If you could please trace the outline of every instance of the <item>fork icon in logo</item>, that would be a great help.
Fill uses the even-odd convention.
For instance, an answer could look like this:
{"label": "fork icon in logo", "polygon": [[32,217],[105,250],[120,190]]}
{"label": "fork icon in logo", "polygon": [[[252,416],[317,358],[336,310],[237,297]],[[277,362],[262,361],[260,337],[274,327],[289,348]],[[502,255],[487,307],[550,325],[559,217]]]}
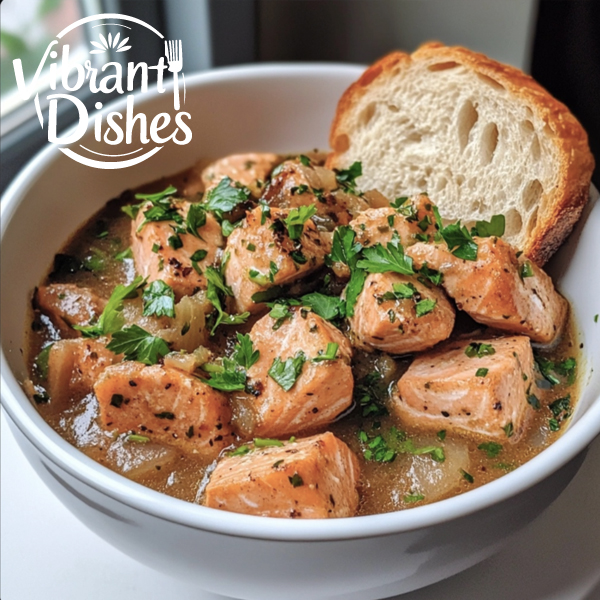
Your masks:
{"label": "fork icon in logo", "polygon": [[182,44],[181,40],[177,41],[173,40],[174,41],[165,41],[165,53],[169,67],[168,70],[173,73],[174,87],[174,110],[180,110],[178,79],[178,74],[182,69]]}

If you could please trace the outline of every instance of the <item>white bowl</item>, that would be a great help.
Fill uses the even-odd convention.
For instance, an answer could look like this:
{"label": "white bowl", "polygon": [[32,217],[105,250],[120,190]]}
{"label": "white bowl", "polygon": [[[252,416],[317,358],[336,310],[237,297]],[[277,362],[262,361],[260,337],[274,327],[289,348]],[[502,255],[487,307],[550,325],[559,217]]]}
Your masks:
{"label": "white bowl", "polygon": [[[47,270],[56,251],[81,222],[123,190],[191,165],[198,157],[248,151],[297,151],[315,147],[326,148],[329,125],[340,94],[361,73],[361,67],[334,65],[267,65],[217,70],[187,78],[187,110],[192,114],[193,140],[187,147],[172,145],[138,166],[116,171],[97,170],[76,163],[51,146],[39,153],[14,181],[2,199],[1,280],[1,394],[12,431],[29,461],[54,494],[89,528],[128,555],[163,572],[197,582],[198,588],[244,599],[304,599],[335,598],[368,600],[414,590],[459,572],[491,555],[513,534],[534,519],[561,493],[582,464],[585,448],[600,431],[600,370],[591,366],[600,364],[600,325],[592,319],[599,310],[600,205],[597,192],[571,238],[551,264],[561,290],[572,302],[585,346],[584,389],[569,428],[557,442],[523,466],[485,486],[441,502],[394,513],[337,520],[279,520],[222,512],[178,500],[141,486],[101,466],[67,443],[45,423],[18,385],[27,375],[21,352],[29,294]],[[152,94],[135,102],[148,115],[168,108],[172,96]]]}

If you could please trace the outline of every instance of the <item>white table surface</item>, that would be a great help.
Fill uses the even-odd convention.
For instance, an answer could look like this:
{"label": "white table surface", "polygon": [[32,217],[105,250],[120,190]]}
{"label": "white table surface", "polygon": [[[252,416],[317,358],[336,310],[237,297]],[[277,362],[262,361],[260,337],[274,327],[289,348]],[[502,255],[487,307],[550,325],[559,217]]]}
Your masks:
{"label": "white table surface", "polygon": [[[170,578],[139,564],[116,550],[83,526],[44,486],[19,450],[2,413],[1,442],[1,600],[117,600],[162,600],[178,598],[189,600],[216,600],[221,597],[198,590],[196,586]],[[440,583],[402,596],[402,600],[600,600],[600,439],[596,439],[581,470],[562,496],[535,522],[517,536],[508,547],[487,561]]]}

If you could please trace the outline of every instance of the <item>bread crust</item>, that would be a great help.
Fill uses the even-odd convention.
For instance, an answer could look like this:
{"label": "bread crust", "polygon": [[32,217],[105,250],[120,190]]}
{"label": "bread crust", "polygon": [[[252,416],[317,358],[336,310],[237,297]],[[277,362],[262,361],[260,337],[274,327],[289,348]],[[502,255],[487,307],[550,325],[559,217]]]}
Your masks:
{"label": "bread crust", "polygon": [[330,144],[332,151],[327,160],[327,166],[331,168],[346,166],[343,162],[343,154],[348,148],[348,134],[345,130],[344,125],[349,115],[373,82],[382,77],[398,77],[414,60],[429,63],[456,62],[492,79],[504,87],[517,99],[528,106],[546,123],[561,158],[559,168],[558,185],[552,192],[544,194],[545,211],[540,209],[535,227],[527,236],[524,252],[540,266],[544,264],[568,236],[588,200],[591,177],[595,163],[589,147],[587,134],[579,122],[564,104],[557,100],[531,77],[514,67],[497,62],[482,54],[474,52],[462,47],[449,47],[437,42],[429,42],[417,49],[412,55],[397,51],[393,52],[371,65],[344,93],[339,101],[330,132]]}

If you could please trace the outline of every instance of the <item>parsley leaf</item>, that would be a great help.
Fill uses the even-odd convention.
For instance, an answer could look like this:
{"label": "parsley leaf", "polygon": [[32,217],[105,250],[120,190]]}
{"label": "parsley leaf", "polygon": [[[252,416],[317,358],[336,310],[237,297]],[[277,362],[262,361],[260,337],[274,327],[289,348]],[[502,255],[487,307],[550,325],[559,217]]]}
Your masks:
{"label": "parsley leaf", "polygon": [[233,360],[242,367],[247,370],[258,361],[260,354],[258,350],[254,350],[252,340],[248,334],[242,334],[238,332],[237,337],[238,343],[236,343],[232,357]]}
{"label": "parsley leaf", "polygon": [[143,316],[171,317],[175,317],[175,297],[173,289],[162,280],[155,280],[143,291]]}
{"label": "parsley leaf", "polygon": [[476,221],[476,225],[471,230],[471,235],[481,237],[489,237],[493,236],[500,237],[505,234],[505,217],[501,214],[493,215],[490,221]]}
{"label": "parsley leaf", "polygon": [[287,477],[290,483],[293,487],[298,487],[303,485],[304,483],[302,478],[296,471],[291,477]]}
{"label": "parsley leaf", "polygon": [[333,236],[331,253],[328,258],[333,262],[340,262],[354,269],[360,256],[362,245],[355,241],[356,232],[351,227],[347,226],[341,226],[335,229]]}
{"label": "parsley leaf", "polygon": [[489,369],[487,368],[478,368],[476,372],[476,376],[479,377],[486,377],[489,371]]}
{"label": "parsley leaf", "polygon": [[219,270],[209,265],[204,272],[207,279],[207,289],[206,294],[207,298],[215,308],[217,312],[217,316],[211,329],[211,335],[213,335],[220,324],[231,325],[244,323],[251,314],[247,312],[235,315],[230,315],[223,310],[221,299],[221,295],[229,296],[233,296],[233,292],[229,286],[225,284],[222,273],[227,263],[228,255],[226,254]]}
{"label": "parsley leaf", "polygon": [[485,442],[478,445],[477,448],[485,452],[488,458],[496,458],[503,448],[502,445],[494,442]]}
{"label": "parsley leaf", "polygon": [[408,495],[404,495],[403,499],[405,503],[413,503],[421,501],[425,499],[425,496],[421,494],[406,494]]}
{"label": "parsley leaf", "polygon": [[414,274],[411,257],[405,255],[402,246],[399,242],[392,241],[387,244],[387,249],[380,244],[363,249],[363,258],[357,262],[357,267],[365,270],[371,273],[376,273],[395,272],[401,274],[410,275]]}
{"label": "parsley leaf", "polygon": [[289,236],[291,240],[299,240],[302,234],[304,225],[310,218],[316,214],[317,210],[315,203],[310,205],[300,206],[298,208],[294,208],[289,211],[288,216],[283,220],[288,231]]}
{"label": "parsley leaf", "polygon": [[477,254],[478,248],[471,235],[468,231],[466,227],[461,225],[460,221],[449,225],[446,227],[443,226],[442,219],[438,209],[435,205],[432,207],[435,217],[436,225],[441,236],[443,238],[452,254],[462,259],[474,261],[477,259]]}
{"label": "parsley leaf", "polygon": [[124,324],[124,319],[122,314],[123,306],[123,301],[128,298],[136,297],[138,288],[144,285],[145,281],[141,276],[137,276],[129,285],[125,286],[120,284],[115,287],[101,315],[96,323],[85,326],[73,325],[73,328],[81,332],[84,337],[96,338],[105,335],[114,333],[120,330]]}
{"label": "parsley leaf", "polygon": [[246,383],[246,375],[245,371],[234,368],[224,369],[220,372],[212,372],[210,379],[205,380],[205,383],[212,387],[221,391],[240,391],[245,389]]}
{"label": "parsley leaf", "polygon": [[434,299],[423,299],[415,304],[415,311],[417,317],[421,317],[433,311],[438,301]]}
{"label": "parsley leaf", "polygon": [[168,345],[162,338],[154,336],[137,325],[134,324],[119,331],[114,332],[112,339],[107,345],[107,349],[111,350],[116,354],[125,354],[125,360],[135,360],[148,365],[156,364],[160,358],[168,354],[170,350]]}
{"label": "parsley leaf", "polygon": [[316,357],[311,360],[316,363],[325,361],[334,360],[336,359],[337,353],[339,346],[340,345],[336,343],[331,342],[327,344],[326,352],[325,350],[324,354],[321,350]]}
{"label": "parsley leaf", "polygon": [[120,252],[119,252],[114,256],[115,260],[117,260],[121,262],[125,260],[125,259],[129,259],[133,258],[133,255],[131,247],[129,247],[124,250]]}
{"label": "parsley leaf", "polygon": [[211,189],[207,195],[207,201],[203,208],[216,213],[220,216],[224,213],[230,212],[238,205],[247,201],[250,196],[250,191],[243,187],[238,187],[238,185],[232,185],[233,181],[230,177],[224,177],[215,188]]}
{"label": "parsley leaf", "polygon": [[278,357],[275,358],[267,374],[282,387],[286,392],[292,389],[301,373],[304,364],[306,360],[305,354],[300,349],[293,358],[291,357],[283,361]]}
{"label": "parsley leaf", "polygon": [[532,265],[530,261],[526,261],[520,266],[519,270],[519,274],[521,279],[523,279],[534,276]]}
{"label": "parsley leaf", "polygon": [[301,297],[301,302],[303,306],[307,306],[316,314],[328,321],[343,317],[345,313],[345,308],[344,303],[339,297],[322,294],[318,292],[312,292]]}
{"label": "parsley leaf", "polygon": [[195,203],[190,205],[186,218],[186,231],[196,237],[202,239],[197,230],[206,224],[206,214],[205,207],[198,203]]}
{"label": "parsley leaf", "polygon": [[418,278],[419,281],[426,284],[427,280],[437,286],[441,284],[443,280],[443,274],[435,270],[429,268],[425,262],[419,271],[420,276]]}
{"label": "parsley leaf", "polygon": [[346,314],[349,318],[354,315],[354,307],[358,297],[362,291],[367,275],[366,271],[359,269],[354,269],[351,273],[351,278],[345,289],[346,309]]}
{"label": "parsley leaf", "polygon": [[337,182],[342,187],[352,194],[359,195],[362,193],[356,189],[356,179],[362,175],[362,162],[355,161],[348,169],[334,169]]}

